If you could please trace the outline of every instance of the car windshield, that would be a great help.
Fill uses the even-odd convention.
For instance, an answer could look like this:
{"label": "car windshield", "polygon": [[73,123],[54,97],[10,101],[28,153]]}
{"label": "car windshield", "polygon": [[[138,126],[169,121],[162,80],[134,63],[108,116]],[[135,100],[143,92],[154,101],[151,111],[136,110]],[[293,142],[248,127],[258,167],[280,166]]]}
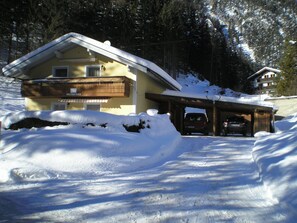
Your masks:
{"label": "car windshield", "polygon": [[206,119],[205,115],[203,114],[187,114],[186,116],[186,120],[191,121],[205,121]]}
{"label": "car windshield", "polygon": [[227,119],[229,120],[227,121],[232,122],[240,122],[240,123],[244,122],[244,118],[242,117],[231,117]]}

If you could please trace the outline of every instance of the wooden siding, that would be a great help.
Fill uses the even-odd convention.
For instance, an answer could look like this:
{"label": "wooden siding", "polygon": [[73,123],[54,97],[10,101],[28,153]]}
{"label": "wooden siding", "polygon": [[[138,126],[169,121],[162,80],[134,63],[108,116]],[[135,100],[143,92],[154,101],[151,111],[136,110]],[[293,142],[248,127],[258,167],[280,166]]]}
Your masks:
{"label": "wooden siding", "polygon": [[[95,97],[109,98],[112,97],[129,97],[130,93],[130,80],[126,77],[109,77],[87,78],[51,78],[47,79],[35,80],[23,81],[21,91],[22,96],[31,98],[38,97],[52,97],[69,98],[74,97],[78,98]],[[71,89],[76,89],[76,92],[71,92]]]}
{"label": "wooden siding", "polygon": [[254,115],[255,121],[254,129],[255,133],[261,131],[272,132],[271,125],[272,117],[271,119],[271,114],[267,112],[263,111],[256,111]]}

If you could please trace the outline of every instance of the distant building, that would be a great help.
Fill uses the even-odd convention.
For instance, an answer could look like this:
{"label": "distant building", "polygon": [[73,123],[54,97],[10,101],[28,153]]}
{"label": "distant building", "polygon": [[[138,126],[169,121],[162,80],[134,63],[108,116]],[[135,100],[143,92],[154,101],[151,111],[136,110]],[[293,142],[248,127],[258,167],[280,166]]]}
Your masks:
{"label": "distant building", "polygon": [[255,89],[255,94],[266,94],[271,95],[275,94],[276,90],[276,78],[277,76],[280,72],[280,70],[268,67],[265,67],[263,68],[252,75],[248,77],[248,80],[252,81],[254,90]]}

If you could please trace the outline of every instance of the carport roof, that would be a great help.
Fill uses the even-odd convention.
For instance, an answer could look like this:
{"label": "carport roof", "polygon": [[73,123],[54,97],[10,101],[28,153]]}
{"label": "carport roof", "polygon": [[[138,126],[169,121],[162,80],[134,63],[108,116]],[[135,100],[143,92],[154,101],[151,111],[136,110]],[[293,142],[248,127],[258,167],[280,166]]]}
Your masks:
{"label": "carport roof", "polygon": [[212,108],[215,103],[216,107],[224,111],[230,111],[246,113],[251,113],[257,110],[260,111],[266,111],[273,112],[277,110],[272,103],[252,101],[249,99],[222,96],[220,95],[209,96],[205,95],[199,95],[182,92],[172,91],[165,91],[163,94],[146,93],[146,98],[159,102],[173,102],[182,105],[186,107],[197,107],[206,109],[208,108]]}

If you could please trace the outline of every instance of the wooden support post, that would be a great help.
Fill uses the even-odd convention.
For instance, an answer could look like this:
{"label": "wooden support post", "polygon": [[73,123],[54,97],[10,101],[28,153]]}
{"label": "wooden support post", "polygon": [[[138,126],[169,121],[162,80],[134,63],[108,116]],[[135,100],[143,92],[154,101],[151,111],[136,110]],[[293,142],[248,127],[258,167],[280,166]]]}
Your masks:
{"label": "wooden support post", "polygon": [[170,115],[170,119],[173,124],[174,124],[174,119],[173,121],[174,118],[172,112],[172,105],[171,101],[168,101],[168,111],[167,111]]}
{"label": "wooden support post", "polygon": [[185,111],[185,107],[181,107],[180,110],[180,121],[181,119],[180,126],[180,133],[183,134],[184,134],[184,121]]}
{"label": "wooden support post", "polygon": [[220,136],[221,132],[222,123],[221,122],[221,110],[218,108],[216,108],[217,112],[216,110],[217,116],[217,121],[216,132],[217,130],[216,135],[219,136]]}
{"label": "wooden support post", "polygon": [[272,110],[271,117],[271,133],[275,133],[275,116]]}
{"label": "wooden support post", "polygon": [[217,136],[217,108],[215,104],[215,100],[213,103],[213,136]]}
{"label": "wooden support post", "polygon": [[253,137],[254,136],[254,132],[255,126],[254,127],[255,123],[255,115],[254,111],[251,115],[251,136]]}

